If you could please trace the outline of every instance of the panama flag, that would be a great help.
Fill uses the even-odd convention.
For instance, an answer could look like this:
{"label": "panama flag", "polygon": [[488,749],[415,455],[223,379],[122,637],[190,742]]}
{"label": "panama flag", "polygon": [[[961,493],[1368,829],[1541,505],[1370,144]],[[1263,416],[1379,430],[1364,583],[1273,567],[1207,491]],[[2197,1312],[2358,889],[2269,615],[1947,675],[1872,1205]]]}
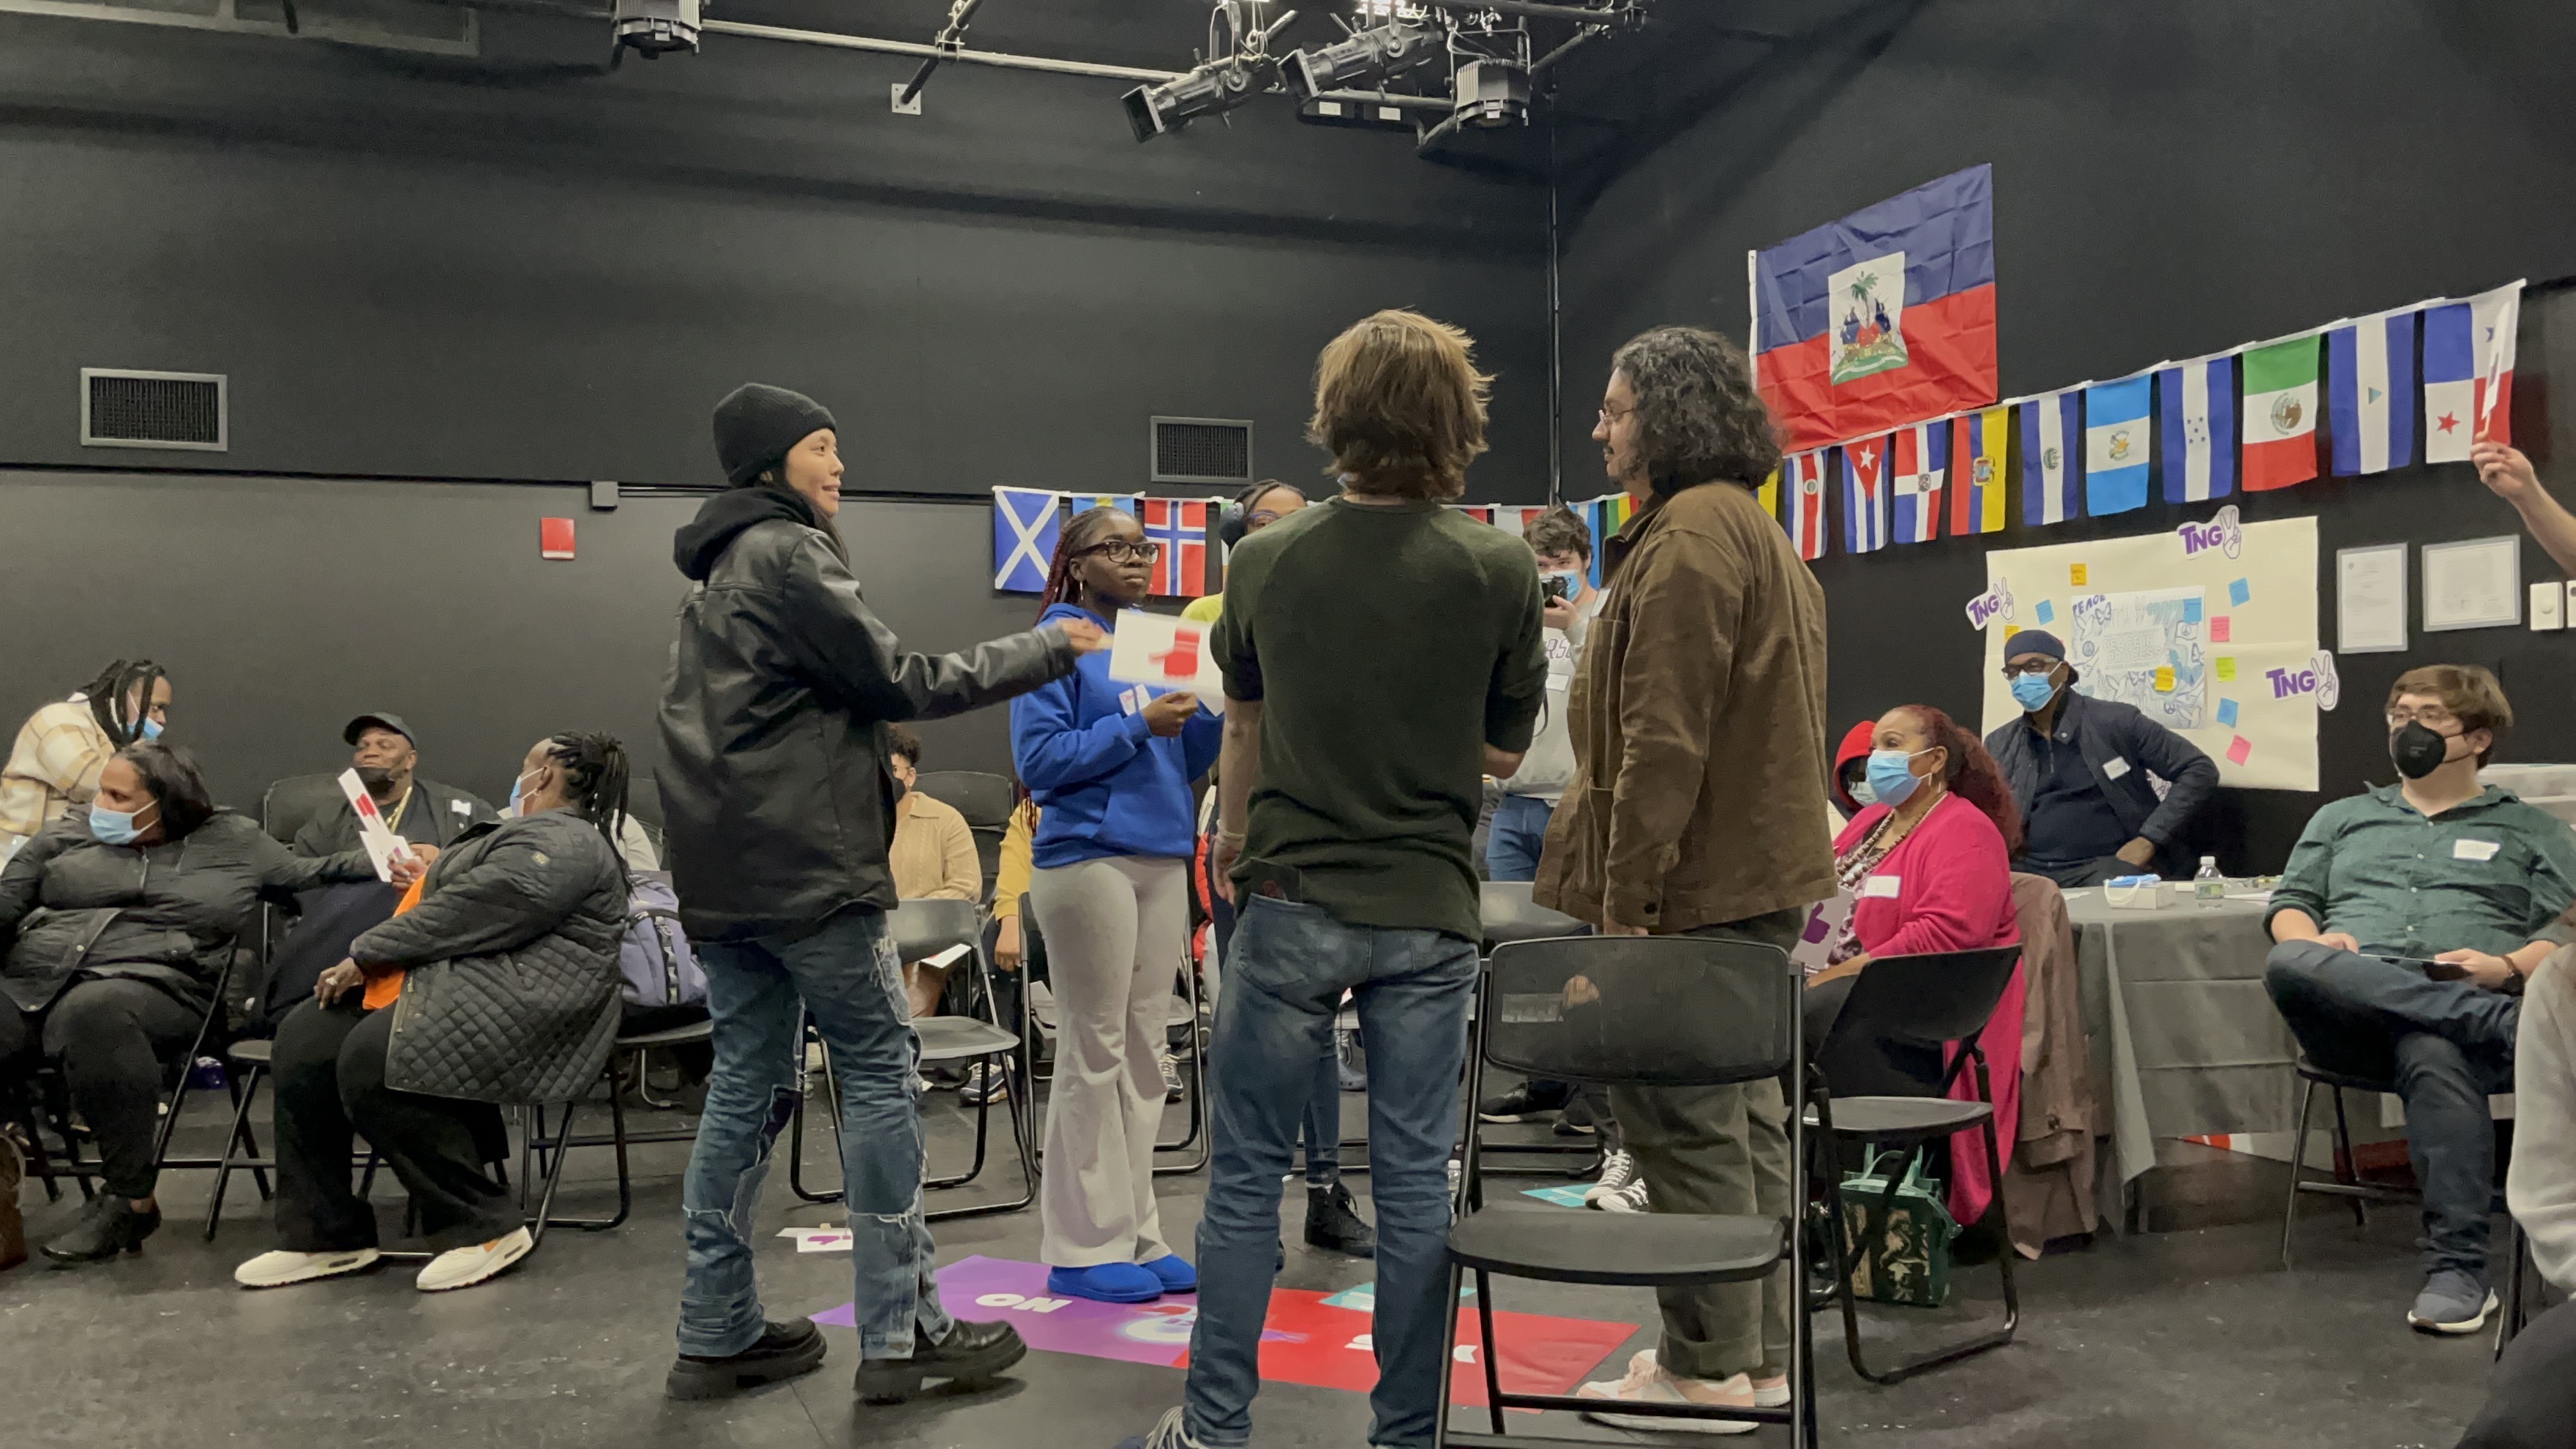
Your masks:
{"label": "panama flag", "polygon": [[1785,528],[1800,558],[1811,562],[1821,557],[1824,551],[1825,511],[1823,493],[1824,455],[1820,450],[1796,455],[1784,460],[1784,476],[1792,484],[1786,504]]}
{"label": "panama flag", "polygon": [[2036,526],[2057,524],[2076,517],[2085,463],[2080,447],[2083,441],[2078,411],[2081,389],[2038,396],[2022,403],[2025,524]]}
{"label": "panama flag", "polygon": [[1154,498],[1143,501],[1144,529],[1148,541],[1160,546],[1154,569],[1152,593],[1159,596],[1194,598],[1206,595],[1205,547],[1209,505],[1203,501]]}
{"label": "panama flag", "polygon": [[2346,476],[2384,472],[2412,462],[2414,427],[2413,407],[2415,335],[2418,312],[2412,309],[2374,315],[2327,332],[2328,414],[2333,473]]}
{"label": "panama flag", "polygon": [[2291,486],[2318,476],[2315,436],[2318,399],[2319,337],[2315,334],[2249,349],[2243,353],[2243,480],[2246,491],[2262,491]]}
{"label": "panama flag", "polygon": [[1748,256],[1757,386],[1782,426],[1786,447],[1811,449],[1845,437],[1890,431],[1909,422],[1993,402],[1998,387],[1991,167],[1979,165],[1933,181]]}
{"label": "panama flag", "polygon": [[1949,452],[1950,427],[1945,421],[1904,428],[1894,435],[1890,505],[1891,526],[1896,543],[1921,543],[1938,537],[1941,498]]}
{"label": "panama flag", "polygon": [[993,587],[1000,591],[1043,593],[1060,529],[1059,494],[1052,491],[995,487],[994,494],[993,537],[995,574]]}
{"label": "panama flag", "polygon": [[2161,445],[2165,500],[2169,503],[2188,503],[2229,496],[2235,488],[2235,356],[2198,359],[2165,369],[2156,375],[2163,413]]}
{"label": "panama flag", "polygon": [[2473,439],[2510,442],[2509,407],[2522,281],[2465,301],[2435,306],[2424,310],[2425,462],[2465,461]]}
{"label": "panama flag", "polygon": [[1889,530],[1888,437],[1871,437],[1847,443],[1841,449],[1847,551],[1856,554],[1880,550],[1887,543]]}
{"label": "panama flag", "polygon": [[2087,388],[2085,395],[2085,512],[2092,517],[2141,509],[2147,500],[2151,447],[2150,406],[2151,376],[2143,375]]}
{"label": "panama flag", "polygon": [[2010,432],[2010,407],[1998,407],[1960,416],[1952,421],[1951,457],[1956,461],[1952,470],[1950,532],[1954,537],[2001,531],[2006,524],[2007,461]]}

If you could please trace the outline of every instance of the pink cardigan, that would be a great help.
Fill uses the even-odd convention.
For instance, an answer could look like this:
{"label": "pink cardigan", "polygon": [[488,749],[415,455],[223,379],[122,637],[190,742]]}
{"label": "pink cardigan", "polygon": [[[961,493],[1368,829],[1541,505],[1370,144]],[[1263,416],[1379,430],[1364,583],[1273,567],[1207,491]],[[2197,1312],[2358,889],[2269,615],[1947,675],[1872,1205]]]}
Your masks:
{"label": "pink cardigan", "polygon": [[[1854,927],[1861,946],[1872,957],[1924,954],[2010,945],[2021,938],[2012,895],[2009,856],[2000,832],[1982,811],[1963,798],[1943,798],[1873,870],[1854,905]],[[2008,1165],[2017,1137],[2022,1035],[2026,992],[2024,973],[2019,965],[1979,1040],[1995,1103],[1998,1152]],[[1954,1134],[1949,1205],[1962,1224],[1978,1222],[1994,1197],[1994,1186],[1987,1174],[1981,1132]],[[1870,806],[1853,819],[1834,843],[1839,858],[1889,814],[1888,806]],[[1963,1070],[1948,1096],[1966,1101],[1976,1096],[1972,1073]],[[1870,884],[1892,878],[1896,881],[1893,895],[1872,895]]]}

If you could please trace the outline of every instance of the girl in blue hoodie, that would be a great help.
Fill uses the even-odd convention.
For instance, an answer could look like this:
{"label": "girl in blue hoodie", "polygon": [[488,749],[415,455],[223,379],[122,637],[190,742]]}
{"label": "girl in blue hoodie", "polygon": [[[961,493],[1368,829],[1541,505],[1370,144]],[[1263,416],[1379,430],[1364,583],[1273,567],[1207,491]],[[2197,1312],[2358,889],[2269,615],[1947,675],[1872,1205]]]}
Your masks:
{"label": "girl in blue hoodie", "polygon": [[[1192,783],[1212,766],[1220,747],[1221,721],[1189,695],[1112,682],[1106,652],[1086,657],[1076,673],[1012,701],[1015,769],[1041,812],[1033,849],[1030,901],[1045,941],[1060,1020],[1039,1205],[1050,1294],[1135,1303],[1196,1288],[1196,1272],[1162,1237],[1152,1181],[1153,1146],[1165,1101],[1159,1058],[1176,971],[1186,957],[1186,869],[1196,835]],[[1052,562],[1041,620],[1084,618],[1106,629],[1149,594],[1158,554],[1133,516],[1103,506],[1079,514],[1064,528]]]}

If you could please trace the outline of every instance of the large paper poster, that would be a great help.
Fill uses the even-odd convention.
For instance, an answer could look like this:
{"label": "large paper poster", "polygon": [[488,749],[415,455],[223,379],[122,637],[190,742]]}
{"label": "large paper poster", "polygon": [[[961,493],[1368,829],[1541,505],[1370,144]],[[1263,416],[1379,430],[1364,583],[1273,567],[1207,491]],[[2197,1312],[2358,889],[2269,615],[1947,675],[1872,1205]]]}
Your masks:
{"label": "large paper poster", "polygon": [[2316,711],[2340,702],[2334,660],[2318,644],[2315,522],[2306,517],[2240,526],[2230,505],[2208,519],[2164,533],[1988,552],[1988,610],[1983,722],[1989,732],[2021,715],[2001,676],[2003,640],[2016,628],[2046,628],[2066,643],[2080,693],[2128,703],[2197,744],[2217,763],[2222,783],[2238,787],[2312,791],[2318,788]]}

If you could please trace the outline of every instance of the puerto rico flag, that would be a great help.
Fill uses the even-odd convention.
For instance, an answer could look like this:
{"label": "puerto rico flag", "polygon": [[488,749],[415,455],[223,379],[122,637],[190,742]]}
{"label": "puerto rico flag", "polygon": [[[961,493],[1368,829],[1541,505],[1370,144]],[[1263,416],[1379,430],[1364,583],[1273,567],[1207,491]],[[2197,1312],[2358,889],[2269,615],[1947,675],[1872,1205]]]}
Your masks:
{"label": "puerto rico flag", "polygon": [[1147,539],[1161,547],[1154,567],[1152,593],[1159,596],[1193,598],[1206,594],[1206,535],[1209,505],[1204,501],[1152,498],[1143,501],[1143,524]]}
{"label": "puerto rico flag", "polygon": [[1812,562],[1820,558],[1824,551],[1825,514],[1823,492],[1824,456],[1821,450],[1795,455],[1784,460],[1783,469],[1789,488],[1784,504],[1786,530],[1801,560]]}
{"label": "puerto rico flag", "polygon": [[2005,528],[2008,451],[2011,430],[2010,407],[1998,407],[1960,416],[1952,421],[1951,454],[1955,461],[1951,489],[1950,531],[1953,537],[1996,532]]}
{"label": "puerto rico flag", "polygon": [[1890,505],[1891,526],[1896,543],[1929,542],[1938,536],[1951,429],[1947,423],[1926,423],[1903,429],[1894,435]]}
{"label": "puerto rico flag", "polygon": [[1991,168],[1981,165],[1941,178],[1751,255],[1753,351],[1759,390],[1781,424],[1788,448],[1809,448],[1993,402],[1998,394]]}
{"label": "puerto rico flag", "polygon": [[2022,403],[2025,523],[2034,526],[2054,525],[2080,516],[2079,499],[2084,471],[2084,434],[2079,422],[2080,388],[2032,398]]}
{"label": "puerto rico flag", "polygon": [[2414,432],[2414,384],[2417,311],[2409,309],[2367,317],[2327,332],[2328,408],[2332,472],[2345,476],[2383,472],[2412,463]]}
{"label": "puerto rico flag", "polygon": [[1877,551],[1887,543],[1889,527],[1889,491],[1886,467],[1890,441],[1885,437],[1870,437],[1849,443],[1840,448],[1848,552],[1856,554]]}
{"label": "puerto rico flag", "polygon": [[2466,461],[2472,440],[2510,441],[2509,409],[2522,281],[2476,297],[2425,309],[2423,316],[2425,432],[2425,462]]}

